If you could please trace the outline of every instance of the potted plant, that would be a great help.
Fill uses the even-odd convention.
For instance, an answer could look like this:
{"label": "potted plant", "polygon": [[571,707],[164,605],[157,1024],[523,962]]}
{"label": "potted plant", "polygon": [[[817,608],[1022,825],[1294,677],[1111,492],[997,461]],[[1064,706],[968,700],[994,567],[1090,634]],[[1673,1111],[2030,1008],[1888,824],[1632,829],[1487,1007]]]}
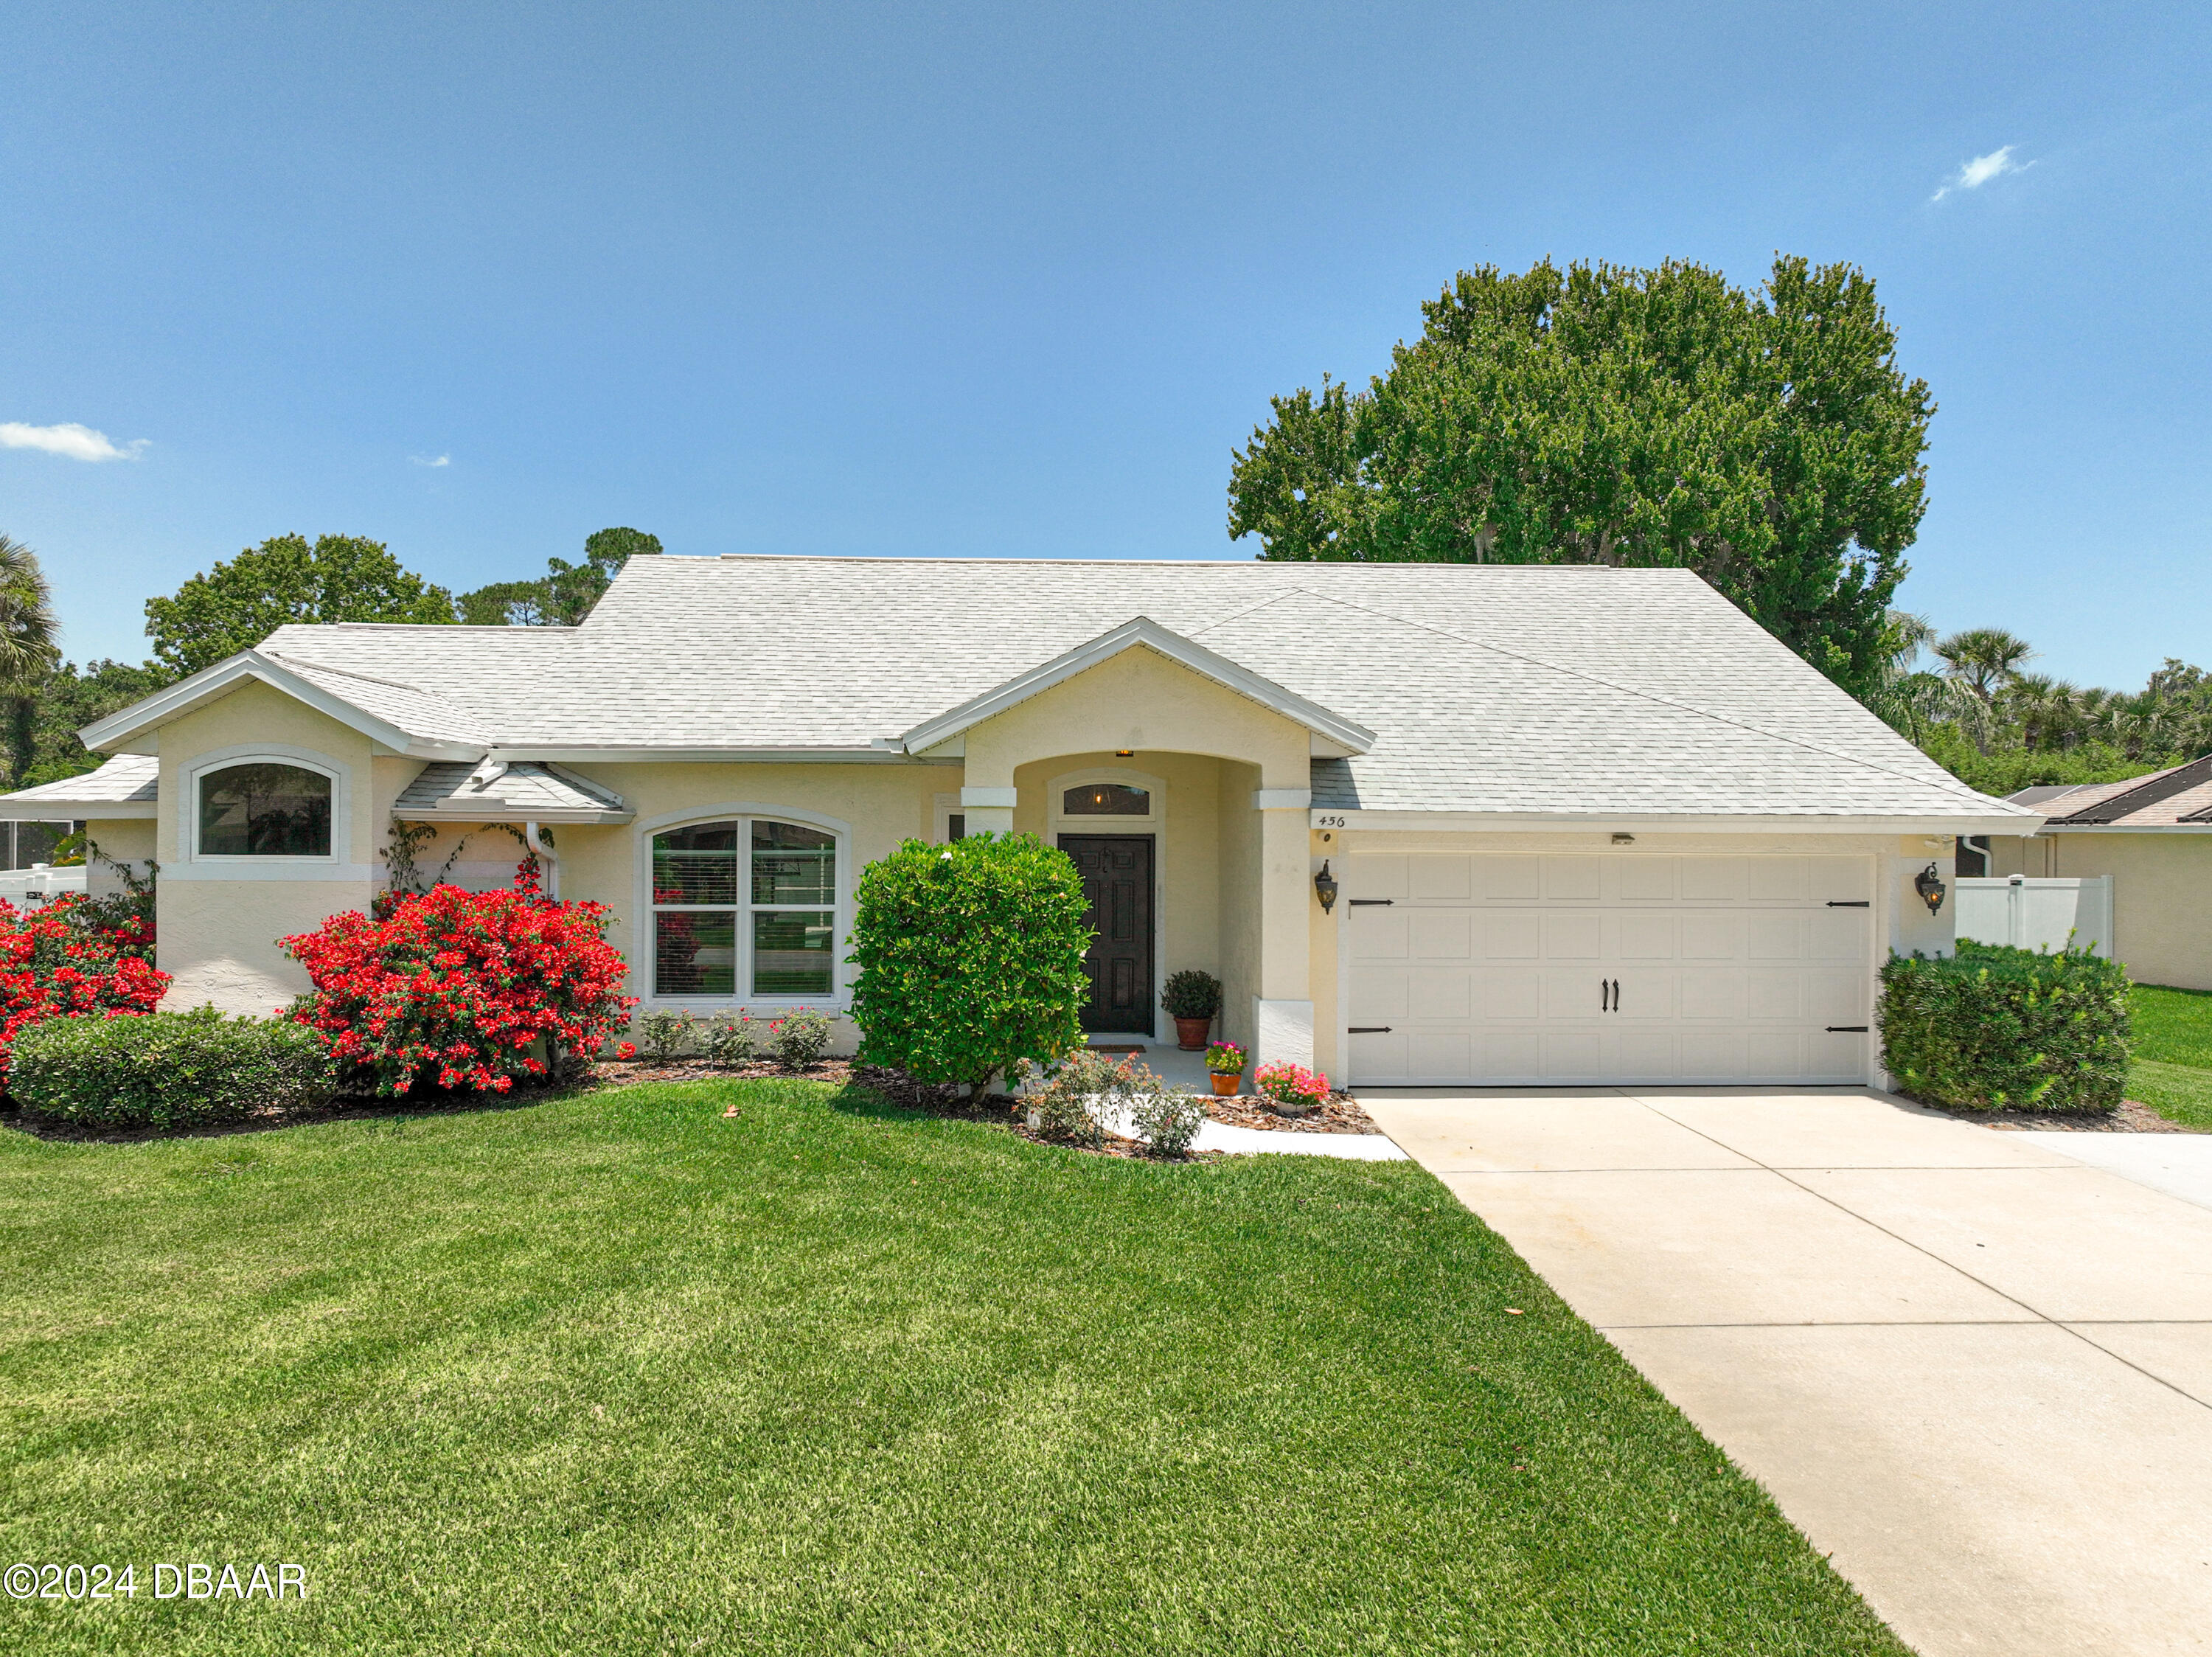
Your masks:
{"label": "potted plant", "polygon": [[1188,969],[1173,973],[1164,983],[1160,1002],[1176,1024],[1179,1049],[1185,1051],[1205,1050],[1212,1022],[1222,1005],[1222,986],[1218,979],[1203,971]]}
{"label": "potted plant", "polygon": [[1246,1063],[1245,1052],[1233,1042],[1222,1041],[1212,1044],[1206,1050],[1205,1062],[1215,1095],[1233,1096],[1239,1093],[1241,1075]]}
{"label": "potted plant", "polygon": [[1278,1115],[1293,1118],[1304,1117],[1326,1103],[1330,1089],[1327,1076],[1287,1061],[1261,1065],[1255,1073],[1255,1086]]}

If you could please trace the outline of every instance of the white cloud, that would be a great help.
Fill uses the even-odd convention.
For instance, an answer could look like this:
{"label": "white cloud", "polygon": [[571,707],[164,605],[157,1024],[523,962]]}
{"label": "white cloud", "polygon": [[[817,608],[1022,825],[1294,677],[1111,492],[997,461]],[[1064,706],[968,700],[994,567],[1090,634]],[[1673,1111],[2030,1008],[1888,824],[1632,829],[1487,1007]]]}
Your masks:
{"label": "white cloud", "polygon": [[2035,163],[2017,163],[2012,158],[2015,146],[2007,145],[1990,154],[1972,159],[1962,164],[1957,174],[1940,187],[1930,199],[1931,203],[1940,202],[1954,191],[1977,189],[1991,180],[2005,174],[2025,171]]}
{"label": "white cloud", "polygon": [[40,427],[18,422],[0,422],[0,447],[36,449],[88,462],[137,459],[149,444],[148,440],[140,439],[118,448],[103,433],[74,422]]}
{"label": "white cloud", "polygon": [[412,456],[409,457],[411,462],[418,466],[432,468],[441,468],[450,466],[450,454],[441,454],[434,457]]}

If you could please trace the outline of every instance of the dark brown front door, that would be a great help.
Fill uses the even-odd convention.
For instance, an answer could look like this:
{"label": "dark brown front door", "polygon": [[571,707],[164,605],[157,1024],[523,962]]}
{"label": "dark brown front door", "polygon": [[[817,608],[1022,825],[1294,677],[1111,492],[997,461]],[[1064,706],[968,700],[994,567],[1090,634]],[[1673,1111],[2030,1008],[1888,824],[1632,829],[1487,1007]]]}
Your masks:
{"label": "dark brown front door", "polygon": [[1151,836],[1062,835],[1059,844],[1074,861],[1083,880],[1088,910],[1085,920],[1096,934],[1084,963],[1091,990],[1083,1015],[1084,1028],[1090,1032],[1150,1033],[1153,1028],[1152,998],[1153,972],[1153,841]]}

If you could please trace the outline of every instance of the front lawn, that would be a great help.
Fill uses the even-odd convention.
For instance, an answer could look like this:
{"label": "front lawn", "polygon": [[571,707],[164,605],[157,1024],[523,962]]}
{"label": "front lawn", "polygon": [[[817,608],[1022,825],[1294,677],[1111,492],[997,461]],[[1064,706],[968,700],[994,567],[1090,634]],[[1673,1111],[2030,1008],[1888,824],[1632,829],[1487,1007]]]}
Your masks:
{"label": "front lawn", "polygon": [[2130,1075],[2129,1093],[2167,1118],[2202,1130],[2212,1130],[2212,992],[2139,984],[2134,993],[2132,1045],[2136,1060]]}
{"label": "front lawn", "polygon": [[[9,1282],[0,1304],[0,1561],[137,1564],[136,1600],[0,1602],[0,1645],[44,1652],[1901,1653],[1900,1647],[1769,1503],[1435,1181],[1415,1167],[1282,1156],[1172,1167],[1062,1152],[811,1082],[728,1082],[637,1087],[512,1110],[325,1124],[277,1132],[114,1146],[50,1143],[0,1130],[0,1215]],[[306,1601],[154,1601],[145,1591],[155,1561],[304,1564]]]}

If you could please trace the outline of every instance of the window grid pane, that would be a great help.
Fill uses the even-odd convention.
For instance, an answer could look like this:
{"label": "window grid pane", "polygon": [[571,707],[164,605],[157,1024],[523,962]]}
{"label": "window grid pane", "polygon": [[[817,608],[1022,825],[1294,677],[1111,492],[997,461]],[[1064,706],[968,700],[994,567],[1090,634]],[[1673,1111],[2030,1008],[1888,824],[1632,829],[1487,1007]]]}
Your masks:
{"label": "window grid pane", "polygon": [[792,825],[757,819],[751,826],[752,865],[751,900],[756,905],[820,905],[833,901],[835,885],[835,840],[830,834]]}
{"label": "window grid pane", "polygon": [[735,994],[736,917],[732,911],[662,911],[655,916],[654,991],[661,996],[729,995]]}
{"label": "window grid pane", "polygon": [[831,991],[834,915],[825,911],[761,911],[753,914],[753,995],[777,996],[823,996]]}
{"label": "window grid pane", "polygon": [[694,825],[654,836],[653,855],[653,900],[656,904],[729,905],[737,903],[738,824],[724,822]]}

